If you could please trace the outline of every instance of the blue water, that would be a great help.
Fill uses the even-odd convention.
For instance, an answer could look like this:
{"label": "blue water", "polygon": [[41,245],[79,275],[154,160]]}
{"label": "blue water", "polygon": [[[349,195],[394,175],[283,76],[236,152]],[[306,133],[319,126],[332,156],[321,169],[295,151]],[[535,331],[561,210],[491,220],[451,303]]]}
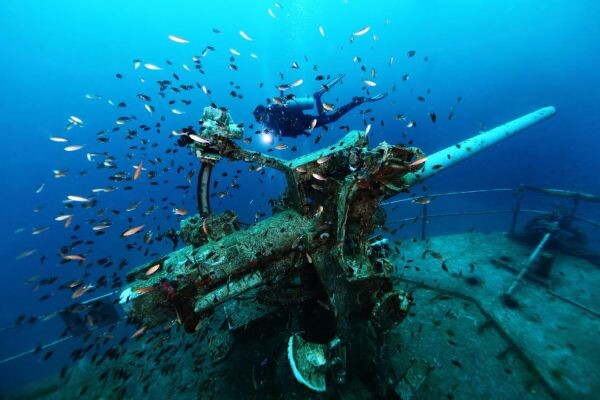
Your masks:
{"label": "blue water", "polygon": [[[284,140],[290,146],[297,145],[299,152],[284,151],[277,154],[289,158],[334,142],[341,137],[340,124],[363,130],[365,126],[360,109],[372,108],[372,144],[409,142],[430,152],[544,106],[556,106],[557,116],[427,182],[432,192],[513,186],[524,184],[600,193],[598,150],[600,125],[600,3],[591,0],[509,1],[358,1],[280,1],[281,9],[268,1],[168,2],[128,1],[4,1],[0,10],[0,123],[2,134],[0,181],[5,186],[1,200],[2,276],[0,283],[0,327],[13,324],[19,314],[43,315],[72,303],[70,290],[57,291],[56,287],[89,272],[88,282],[113,272],[124,257],[130,264],[122,271],[150,259],[140,251],[127,251],[121,232],[140,223],[156,233],[179,226],[171,208],[180,206],[195,212],[195,177],[187,193],[174,187],[188,184],[184,174],[199,167],[195,158],[182,149],[173,154],[164,151],[176,148],[169,132],[197,122],[202,109],[211,102],[228,107],[235,121],[246,123],[246,136],[252,136],[252,109],[277,93],[274,85],[305,80],[294,92],[303,96],[320,89],[315,75],[346,73],[343,83],[325,95],[324,100],[340,105],[365,91],[362,79],[369,79],[371,67],[375,69],[377,86],[370,92],[389,91],[387,99],[352,111],[326,132],[318,146],[313,143],[315,136]],[[262,176],[245,172],[246,166],[223,164],[216,173],[229,172],[229,177],[217,177],[224,190],[236,168],[243,168],[240,189],[230,189],[226,199],[213,199],[214,210],[235,209],[243,221],[252,222],[256,211],[270,212],[267,200],[284,190],[282,177],[270,171]],[[3,389],[45,373],[59,369],[66,359],[41,362],[39,354],[0,366]],[[0,359],[55,339],[62,331],[55,326],[32,333],[9,331],[0,342]],[[89,263],[110,255],[115,265],[105,269],[97,265],[85,270],[74,263],[60,264],[59,248],[76,239],[95,241],[72,251],[85,254]],[[68,194],[90,196],[93,188],[115,184],[120,190],[98,194],[95,208],[65,210],[62,202]],[[178,83],[206,85],[212,92],[210,99],[198,88],[162,99],[157,95],[159,78]],[[111,182],[106,177],[121,170],[131,174],[142,159],[145,167],[158,171],[157,186],[151,186],[145,172],[137,182]],[[107,152],[117,158],[117,169],[99,169],[85,158],[88,152]],[[493,196],[452,205],[459,208],[507,206],[513,200]],[[102,207],[113,224],[103,236],[95,236],[89,222]],[[22,282],[35,274],[60,277],[56,283],[35,290]],[[181,64],[194,65],[191,59],[209,45],[217,49],[201,59],[204,73],[184,71]],[[63,136],[86,147],[74,152],[62,151],[65,144],[50,142],[49,136]],[[163,71],[133,70],[134,58],[163,67]],[[129,141],[125,138],[127,130],[144,123],[153,128]],[[139,92],[151,96],[156,110],[151,116],[136,97]],[[60,212],[75,213],[69,229],[53,220]],[[84,127],[63,131],[71,114],[83,119]],[[111,133],[120,116],[137,116],[136,120]],[[401,112],[419,125],[411,129],[394,117]],[[165,241],[151,245],[149,252],[166,252],[171,246]],[[96,141],[97,131],[109,130],[110,144]],[[172,33],[190,40],[188,44],[173,43],[166,37]],[[370,25],[370,32],[350,42],[352,33]],[[232,98],[230,81],[239,86],[243,99]],[[238,70],[229,69],[232,47],[242,54],[234,57]],[[54,179],[52,170],[69,169],[67,178]],[[269,147],[255,138],[250,147],[264,152]],[[143,202],[135,212],[125,212],[125,208],[135,201]],[[32,248],[38,252],[18,261],[17,255]],[[150,217],[141,215],[152,204],[160,206]],[[105,99],[127,103],[127,108],[112,107]],[[51,227],[40,235],[31,235],[32,228]],[[170,113],[172,106],[187,111],[183,116]],[[85,99],[84,94],[102,95],[104,100]],[[239,36],[240,29],[255,39],[250,42]],[[434,125],[427,114],[435,111],[439,118]],[[146,150],[139,149],[141,139],[150,140]],[[48,301],[38,301],[41,295],[54,293]],[[161,157],[158,167],[146,161]],[[189,107],[181,103],[180,99],[193,100]],[[154,126],[164,116],[159,133]],[[408,50],[416,50],[416,56],[408,58]],[[177,73],[182,81],[176,82],[171,73]],[[453,106],[454,119],[446,119]],[[294,60],[301,68],[289,68]]]}

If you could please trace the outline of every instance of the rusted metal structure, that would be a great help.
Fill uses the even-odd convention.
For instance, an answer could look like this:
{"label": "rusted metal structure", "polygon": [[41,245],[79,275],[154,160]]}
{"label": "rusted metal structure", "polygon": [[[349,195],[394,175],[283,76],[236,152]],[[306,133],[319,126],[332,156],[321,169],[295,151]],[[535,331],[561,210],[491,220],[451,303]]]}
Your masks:
{"label": "rusted metal structure", "polygon": [[[203,329],[203,320],[221,306],[226,311],[229,330],[235,331],[266,316],[281,307],[292,304],[307,308],[316,307],[332,322],[330,330],[319,326],[302,326],[302,333],[289,336],[287,350],[290,369],[297,381],[312,390],[323,393],[329,385],[344,384],[347,371],[363,370],[382,383],[386,368],[383,351],[386,332],[406,316],[411,302],[410,294],[393,287],[391,277],[393,266],[388,259],[390,249],[386,240],[375,232],[385,224],[386,216],[381,203],[442,170],[554,114],[554,107],[547,107],[426,157],[420,150],[383,142],[370,149],[364,132],[352,131],[332,146],[291,160],[287,160],[240,148],[233,140],[242,134],[223,111],[205,110],[202,125],[211,127],[198,133],[188,130],[186,140],[202,164],[199,180],[199,214],[183,221],[179,233],[187,246],[137,268],[128,274],[128,287],[121,293],[120,302],[131,319],[148,328],[173,320],[179,321],[190,334]],[[211,215],[208,195],[211,168],[222,158],[247,162],[262,167],[274,168],[284,173],[287,183],[285,194],[274,204],[273,216],[242,230],[233,211]],[[365,345],[366,336],[373,338],[370,345]]]}

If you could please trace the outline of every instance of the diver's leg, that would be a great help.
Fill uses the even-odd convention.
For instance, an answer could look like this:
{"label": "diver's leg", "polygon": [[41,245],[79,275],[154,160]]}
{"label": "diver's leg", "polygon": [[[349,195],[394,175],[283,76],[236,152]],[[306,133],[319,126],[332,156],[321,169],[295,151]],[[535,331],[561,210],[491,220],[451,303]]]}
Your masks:
{"label": "diver's leg", "polygon": [[386,97],[388,93],[386,92],[382,92],[384,93],[380,93],[367,99],[367,101],[372,102],[380,100]]}
{"label": "diver's leg", "polygon": [[322,91],[320,91],[313,94],[313,99],[314,99],[317,110],[319,116],[321,116],[325,115],[325,113],[322,102],[321,98],[324,92]]}
{"label": "diver's leg", "polygon": [[341,81],[345,74],[340,74],[334,78],[330,81],[322,85],[321,90],[313,94],[313,95],[319,116],[325,116],[325,111],[321,99],[322,95],[326,92],[330,90],[334,85]]}
{"label": "diver's leg", "polygon": [[318,92],[322,94],[328,91],[336,84],[342,80],[345,75],[346,74],[340,74],[325,84],[322,85],[322,89]]}
{"label": "diver's leg", "polygon": [[328,115],[323,114],[318,116],[317,120],[319,125],[325,125],[336,121],[351,110],[356,107],[369,100],[364,97],[354,97],[351,102],[340,107],[333,113]]}
{"label": "diver's leg", "polygon": [[[365,102],[374,102],[382,99],[387,96],[387,91],[376,95],[369,98],[363,97],[365,96],[354,97],[351,102],[337,109],[333,114],[327,115],[322,111],[322,103],[320,99],[320,95],[318,96],[318,100],[316,100],[319,111],[319,123],[324,124],[337,121],[342,116],[353,108]],[[317,99],[316,93],[314,98]]]}

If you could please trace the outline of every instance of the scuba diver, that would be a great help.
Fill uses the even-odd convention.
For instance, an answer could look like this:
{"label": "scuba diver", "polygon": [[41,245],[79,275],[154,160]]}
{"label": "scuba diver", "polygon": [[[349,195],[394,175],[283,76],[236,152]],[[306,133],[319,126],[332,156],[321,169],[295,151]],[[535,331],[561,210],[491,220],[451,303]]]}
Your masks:
{"label": "scuba diver", "polygon": [[[383,99],[387,96],[387,93],[381,93],[369,98],[363,97],[353,97],[351,102],[340,107],[334,112],[326,115],[326,111],[321,100],[322,95],[328,91],[345,76],[341,74],[326,84],[322,85],[322,89],[311,96],[300,98],[294,98],[287,100],[282,104],[272,103],[266,106],[258,105],[254,110],[253,114],[257,122],[261,123],[276,134],[280,136],[291,137],[296,137],[303,134],[309,136],[309,132],[316,127],[323,126],[336,121],[352,109],[366,102],[371,102]],[[316,105],[318,116],[304,114],[304,110],[309,110],[313,108]]]}

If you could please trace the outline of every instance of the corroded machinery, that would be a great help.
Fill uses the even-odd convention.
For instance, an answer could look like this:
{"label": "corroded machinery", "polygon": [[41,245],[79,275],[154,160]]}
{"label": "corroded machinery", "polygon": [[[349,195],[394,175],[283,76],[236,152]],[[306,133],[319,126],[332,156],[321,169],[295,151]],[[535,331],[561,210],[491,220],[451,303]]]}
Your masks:
{"label": "corroded machinery", "polygon": [[[386,332],[405,317],[411,302],[410,294],[394,288],[391,279],[394,265],[389,261],[390,249],[386,239],[375,232],[384,225],[386,216],[380,205],[385,199],[409,190],[410,186],[554,114],[554,108],[547,107],[426,157],[417,149],[384,143],[369,149],[366,133],[352,130],[334,145],[292,160],[287,160],[240,148],[233,140],[242,134],[225,111],[206,109],[201,125],[211,127],[197,132],[187,129],[185,143],[190,146],[202,163],[199,179],[199,214],[183,221],[179,234],[188,245],[134,270],[128,274],[129,286],[121,293],[120,301],[127,314],[140,325],[148,328],[177,319],[190,334],[203,329],[203,321],[219,308],[226,309],[229,330],[238,329],[262,318],[278,308],[293,304],[308,308],[317,307],[330,323],[328,329],[318,325],[305,324],[300,333],[290,335],[287,345],[287,356],[291,372],[299,383],[317,392],[345,381],[347,371],[370,370],[376,379],[385,373],[385,357],[381,353]],[[215,215],[211,213],[208,194],[211,169],[221,158],[249,162],[257,168],[271,167],[284,173],[287,183],[284,195],[273,203],[273,215],[242,230],[234,212],[230,211]],[[370,353],[363,346],[366,329],[374,339],[374,352]]]}

